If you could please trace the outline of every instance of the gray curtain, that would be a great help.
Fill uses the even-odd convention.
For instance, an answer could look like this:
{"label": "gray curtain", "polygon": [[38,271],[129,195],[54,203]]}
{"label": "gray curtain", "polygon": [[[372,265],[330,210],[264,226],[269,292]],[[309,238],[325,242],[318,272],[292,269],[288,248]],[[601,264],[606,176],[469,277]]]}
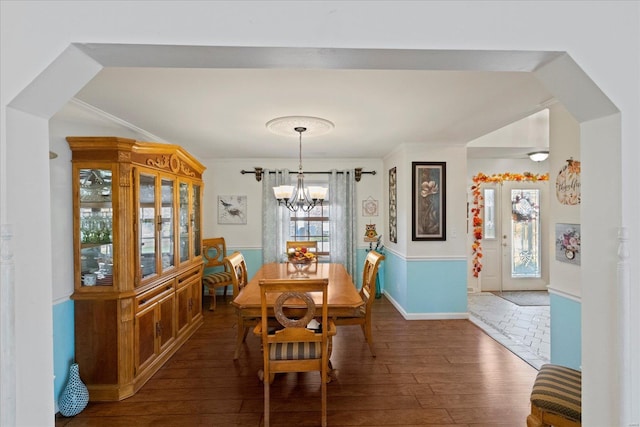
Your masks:
{"label": "gray curtain", "polygon": [[334,169],[331,173],[329,180],[330,218],[330,262],[343,264],[352,277],[356,277],[357,268],[356,261],[356,243],[357,223],[355,173],[354,169],[341,171],[341,173]]}
{"label": "gray curtain", "polygon": [[289,170],[286,169],[272,171],[265,169],[263,174],[262,201],[262,210],[263,214],[262,233],[263,263],[282,262],[286,251],[285,247],[289,229],[290,213],[288,209],[279,207],[273,192],[273,187],[290,183]]}

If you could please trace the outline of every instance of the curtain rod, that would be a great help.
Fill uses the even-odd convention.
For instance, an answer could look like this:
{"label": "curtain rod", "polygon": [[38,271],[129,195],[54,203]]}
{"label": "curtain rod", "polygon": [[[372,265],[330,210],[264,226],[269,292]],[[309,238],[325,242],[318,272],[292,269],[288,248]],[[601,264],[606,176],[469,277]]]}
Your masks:
{"label": "curtain rod", "polygon": [[[264,169],[261,167],[254,167],[254,170],[240,170],[241,174],[254,174],[257,181],[260,182],[264,173]],[[356,183],[360,181],[363,174],[367,174],[376,175],[376,171],[363,171],[362,168],[354,168],[355,176]],[[331,174],[331,171],[305,171],[304,174]],[[289,171],[289,174],[297,174],[299,171]],[[275,173],[275,171],[269,171],[269,173]],[[339,171],[336,173],[344,173],[343,171]]]}

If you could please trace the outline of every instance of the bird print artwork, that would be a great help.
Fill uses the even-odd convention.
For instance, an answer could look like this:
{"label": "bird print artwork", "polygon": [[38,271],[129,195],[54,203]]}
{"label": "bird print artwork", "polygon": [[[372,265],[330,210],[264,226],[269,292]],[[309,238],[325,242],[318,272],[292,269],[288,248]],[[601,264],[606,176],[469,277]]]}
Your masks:
{"label": "bird print artwork", "polygon": [[218,210],[218,224],[246,224],[247,200],[247,196],[218,196],[219,203]]}

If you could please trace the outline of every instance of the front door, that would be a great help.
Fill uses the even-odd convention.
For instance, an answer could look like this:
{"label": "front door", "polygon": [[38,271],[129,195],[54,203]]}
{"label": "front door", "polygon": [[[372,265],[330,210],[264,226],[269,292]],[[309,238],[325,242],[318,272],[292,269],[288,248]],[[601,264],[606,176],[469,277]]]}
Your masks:
{"label": "front door", "polygon": [[483,291],[522,290],[545,290],[548,283],[548,233],[550,229],[548,222],[548,182],[525,182],[505,181],[500,185],[483,187],[484,204],[483,263],[483,270],[481,274],[481,287]]}

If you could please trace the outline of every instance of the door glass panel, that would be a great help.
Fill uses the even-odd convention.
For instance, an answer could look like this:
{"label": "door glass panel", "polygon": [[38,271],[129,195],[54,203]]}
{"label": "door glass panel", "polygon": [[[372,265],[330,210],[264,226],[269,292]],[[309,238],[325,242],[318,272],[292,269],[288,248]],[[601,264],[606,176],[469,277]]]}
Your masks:
{"label": "door glass panel", "polygon": [[189,257],[189,202],[188,183],[179,183],[179,235],[180,239],[179,244],[179,256],[180,262],[188,261]]}
{"label": "door glass panel", "polygon": [[88,169],[79,169],[79,207],[80,229],[78,235],[80,240],[81,282],[83,286],[113,286],[113,230],[112,187],[112,171],[108,169]]}
{"label": "door glass panel", "polygon": [[192,214],[191,212],[192,220],[193,234],[194,256],[199,256],[201,253],[202,244],[201,239],[201,221],[200,214],[201,210],[200,203],[200,186],[194,184],[192,188],[193,188],[192,206]]}
{"label": "door glass panel", "polygon": [[156,189],[155,176],[144,175],[141,173],[139,181],[139,242],[140,264],[141,274],[143,278],[153,275],[157,272],[156,267],[156,209],[155,205],[156,193]]}
{"label": "door glass panel", "polygon": [[162,220],[161,231],[161,245],[162,267],[163,271],[175,266],[175,237],[174,214],[173,208],[174,200],[174,190],[175,184],[173,180],[167,179],[162,179],[161,184],[161,216]]}
{"label": "door glass panel", "polygon": [[491,188],[485,188],[484,191],[484,210],[483,214],[484,220],[484,226],[483,235],[485,239],[496,239],[495,206],[495,189]]}
{"label": "door glass panel", "polygon": [[511,189],[511,196],[512,211],[511,228],[511,278],[541,278],[541,261],[540,257],[541,235],[541,231],[539,222],[540,214],[540,190],[536,189]]}

